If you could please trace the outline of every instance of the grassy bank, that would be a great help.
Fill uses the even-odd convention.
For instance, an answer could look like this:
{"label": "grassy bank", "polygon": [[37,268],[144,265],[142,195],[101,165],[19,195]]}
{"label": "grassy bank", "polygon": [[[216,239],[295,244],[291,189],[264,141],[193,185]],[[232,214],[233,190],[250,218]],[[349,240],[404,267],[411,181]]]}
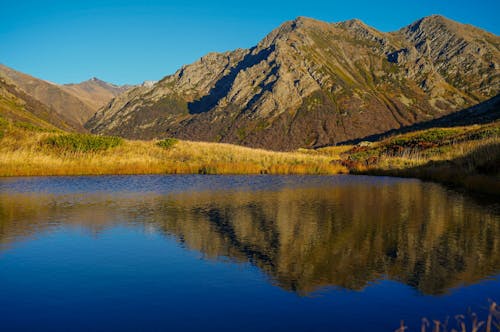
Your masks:
{"label": "grassy bank", "polygon": [[346,173],[348,168],[331,162],[332,158],[328,156],[299,152],[286,153],[247,148],[233,145],[170,140],[166,141],[133,141],[107,137],[50,132],[26,128],[16,123],[4,123],[0,145],[0,176],[96,175],[115,174],[331,174]]}
{"label": "grassy bank", "polygon": [[500,194],[500,122],[491,124],[449,128],[435,128],[392,137],[375,143],[364,143],[351,147],[341,154],[341,159],[337,162],[349,169],[351,173],[358,174],[383,175],[405,177],[413,177],[462,187],[474,191],[491,194]]}
{"label": "grassy bank", "polygon": [[134,141],[117,138],[49,131],[0,118],[0,176],[96,175],[117,174],[335,174],[344,173],[412,177],[464,187],[474,191],[492,194],[500,194],[500,122],[490,124],[448,128],[436,128],[390,137],[375,143],[364,142],[355,146],[338,146],[314,150],[300,149],[294,152],[276,152],[225,144],[182,141],[171,139],[159,141]]}

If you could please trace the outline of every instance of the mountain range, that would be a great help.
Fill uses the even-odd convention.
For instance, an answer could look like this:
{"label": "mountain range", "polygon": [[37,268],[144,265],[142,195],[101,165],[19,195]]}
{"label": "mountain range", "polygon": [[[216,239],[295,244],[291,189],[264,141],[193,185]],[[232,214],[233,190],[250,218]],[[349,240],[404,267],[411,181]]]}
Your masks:
{"label": "mountain range", "polygon": [[137,139],[172,137],[193,140],[224,142],[277,150],[291,150],[302,147],[309,148],[337,144],[345,141],[383,133],[390,130],[441,117],[484,101],[497,95],[500,89],[500,37],[469,25],[460,24],[440,16],[429,16],[392,33],[380,32],[358,20],[335,23],[328,23],[301,17],[283,24],[267,36],[254,47],[222,53],[210,53],[191,65],[184,66],[174,74],[167,76],[151,87],[137,87],[115,98],[91,118],[85,126],[93,133],[117,135]]}
{"label": "mountain range", "polygon": [[43,127],[56,127],[64,130],[85,132],[84,125],[97,110],[107,104],[111,99],[128,90],[132,86],[118,86],[93,78],[87,81],[76,84],[60,85],[30,76],[0,64],[0,115],[26,122]]}
{"label": "mountain range", "polygon": [[26,118],[34,117],[51,126],[74,131],[89,131],[96,134],[114,135],[135,139],[151,139],[173,137],[189,140],[223,142],[276,150],[293,150],[299,148],[312,148],[380,136],[385,133],[456,114],[472,114],[460,111],[484,102],[490,108],[500,90],[500,37],[475,27],[459,23],[434,14],[419,20],[395,32],[380,32],[356,19],[337,23],[328,23],[303,17],[284,23],[251,48],[219,53],[211,53],[156,82],[150,82],[137,86],[116,86],[95,78],[78,84],[58,85],[0,66],[0,114],[8,114]]}

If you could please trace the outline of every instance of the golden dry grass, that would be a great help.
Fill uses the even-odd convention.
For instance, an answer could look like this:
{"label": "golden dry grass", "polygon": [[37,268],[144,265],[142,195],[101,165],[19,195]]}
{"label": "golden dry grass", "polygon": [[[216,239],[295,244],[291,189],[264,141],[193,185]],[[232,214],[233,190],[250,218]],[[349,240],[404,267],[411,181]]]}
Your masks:
{"label": "golden dry grass", "polygon": [[[0,140],[0,176],[96,175],[125,174],[333,174],[346,173],[413,177],[461,186],[472,190],[496,194],[500,193],[500,183],[498,166],[500,155],[500,136],[482,136],[478,139],[449,140],[448,136],[487,130],[497,133],[499,125],[475,126],[443,130],[437,129],[412,133],[371,144],[366,147],[340,146],[312,150],[300,149],[294,152],[276,152],[227,144],[184,141],[180,141],[167,148],[158,146],[158,141],[137,141],[123,140],[122,144],[108,149],[83,152],[49,145],[47,138],[65,133],[46,132],[13,124],[3,125],[3,136]],[[432,138],[437,143],[428,148],[404,146],[415,137]],[[397,150],[389,149],[395,141],[402,142],[404,148]]]}
{"label": "golden dry grass", "polygon": [[432,151],[403,151],[400,155],[381,154],[375,163],[368,165],[361,163],[357,164],[351,172],[362,174],[383,175],[407,177],[412,177],[444,183],[463,187],[470,190],[490,194],[500,194],[499,164],[500,160],[500,137],[482,139],[452,144],[443,149],[439,149]]}
{"label": "golden dry grass", "polygon": [[277,152],[248,148],[226,144],[180,141],[169,149],[160,148],[155,141],[125,141],[119,146],[104,151],[90,152],[81,152],[63,151],[41,144],[46,138],[58,134],[30,131],[11,127],[0,142],[0,176],[39,176],[62,175],[95,175],[118,174],[282,174],[335,174],[348,172],[345,167],[331,163],[332,158],[326,155],[297,152]]}
{"label": "golden dry grass", "polygon": [[[500,138],[496,137],[478,140],[468,141],[452,144],[443,149],[431,151],[421,150],[423,151],[415,151],[407,150],[398,155],[391,155],[386,153],[381,155],[377,165],[378,167],[387,168],[401,168],[416,167],[424,165],[430,162],[449,161],[466,156],[470,158],[480,158],[480,160],[469,160],[468,166],[472,167],[478,162],[482,162],[486,158],[494,157],[497,152],[495,146],[500,144]],[[487,152],[479,157],[475,152],[484,148]]]}

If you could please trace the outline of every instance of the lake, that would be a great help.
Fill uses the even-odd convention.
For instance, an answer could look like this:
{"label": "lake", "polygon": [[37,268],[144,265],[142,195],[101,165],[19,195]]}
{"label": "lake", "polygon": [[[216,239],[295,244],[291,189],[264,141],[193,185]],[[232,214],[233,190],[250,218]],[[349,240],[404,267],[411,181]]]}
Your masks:
{"label": "lake", "polygon": [[394,331],[403,319],[412,331],[419,331],[422,317],[442,320],[471,310],[485,317],[489,299],[500,300],[500,204],[493,200],[458,192],[437,184],[411,179],[359,176],[128,176],[9,178],[0,179],[0,331],[361,331]]}

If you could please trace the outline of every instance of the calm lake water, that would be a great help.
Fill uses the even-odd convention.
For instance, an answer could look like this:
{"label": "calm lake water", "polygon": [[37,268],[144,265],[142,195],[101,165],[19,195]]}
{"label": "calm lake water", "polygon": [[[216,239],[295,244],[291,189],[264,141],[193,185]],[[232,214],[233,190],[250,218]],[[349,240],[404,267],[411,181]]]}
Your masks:
{"label": "calm lake water", "polygon": [[485,316],[488,299],[500,299],[500,204],[456,192],[439,185],[416,180],[357,176],[306,177],[284,176],[113,176],[105,177],[0,178],[0,331],[347,331],[394,331],[403,318],[414,332],[419,330],[421,317],[444,319],[471,310]]}

